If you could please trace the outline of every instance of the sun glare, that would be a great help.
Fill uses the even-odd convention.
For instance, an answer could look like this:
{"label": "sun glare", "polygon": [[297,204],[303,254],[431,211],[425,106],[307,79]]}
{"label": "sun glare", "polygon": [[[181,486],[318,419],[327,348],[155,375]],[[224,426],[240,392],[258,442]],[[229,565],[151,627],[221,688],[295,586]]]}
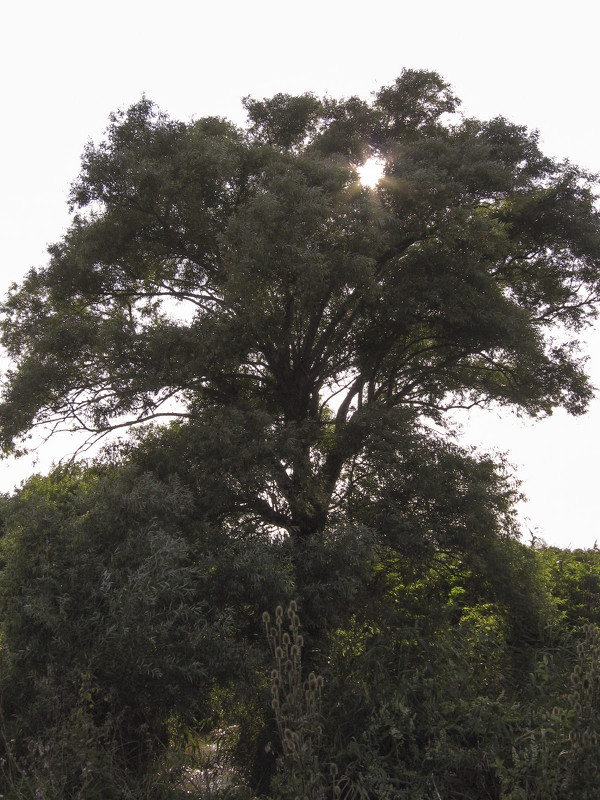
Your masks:
{"label": "sun glare", "polygon": [[384,162],[378,158],[372,157],[367,160],[363,165],[357,168],[360,181],[364,186],[371,188],[375,188],[383,176],[384,166]]}

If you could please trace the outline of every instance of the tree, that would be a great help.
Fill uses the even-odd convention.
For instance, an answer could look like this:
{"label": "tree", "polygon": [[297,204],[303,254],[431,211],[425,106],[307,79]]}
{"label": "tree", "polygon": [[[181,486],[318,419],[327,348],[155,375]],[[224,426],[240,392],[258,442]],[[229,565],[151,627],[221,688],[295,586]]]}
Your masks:
{"label": "tree", "polygon": [[[560,406],[582,413],[592,393],[576,345],[576,334],[594,317],[600,278],[600,229],[591,176],[567,162],[561,164],[541,154],[536,135],[500,117],[487,122],[462,117],[450,88],[436,73],[407,70],[369,103],[355,97],[338,100],[307,95],[244,100],[249,122],[244,129],[216,117],[185,123],[170,121],[146,99],[112,118],[105,142],[85,148],[80,176],[71,191],[74,220],[44,268],[33,269],[3,304],[2,341],[15,364],[5,377],[0,420],[3,451],[11,453],[35,426],[86,430],[93,436],[161,419],[178,422],[165,436],[178,438],[206,496],[207,513],[232,523],[286,530],[304,558],[307,542],[334,522],[365,524],[373,509],[396,547],[413,531],[415,540],[444,548],[480,533],[500,531],[514,492],[485,458],[470,454],[432,431],[452,408],[497,403],[537,416]],[[359,184],[356,168],[370,156],[384,161],[384,177],[374,191]]]}

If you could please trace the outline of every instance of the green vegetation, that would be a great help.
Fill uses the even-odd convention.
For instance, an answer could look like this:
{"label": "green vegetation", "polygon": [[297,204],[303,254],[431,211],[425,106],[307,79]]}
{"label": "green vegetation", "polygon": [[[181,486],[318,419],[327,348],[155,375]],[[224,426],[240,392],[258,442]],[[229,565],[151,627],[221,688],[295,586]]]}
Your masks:
{"label": "green vegetation", "polygon": [[[591,175],[541,154],[535,135],[501,118],[486,122],[461,118],[451,89],[435,73],[407,71],[368,102],[304,96],[245,101],[250,121],[244,130],[214,117],[186,124],[170,121],[146,100],[112,118],[105,143],[88,146],[71,199],[76,215],[45,268],[31,271],[3,304],[0,335],[15,365],[5,377],[0,408],[0,440],[5,453],[19,451],[38,426],[87,430],[93,441],[120,429],[129,433],[90,461],[34,477],[0,503],[0,794],[18,800],[175,800],[192,797],[280,800],[493,800],[595,798],[600,727],[600,554],[521,545],[513,511],[519,486],[500,459],[461,447],[453,437],[447,413],[458,406],[503,404],[535,417],[559,407],[581,414],[592,393],[577,348],[577,334],[594,316],[600,282],[600,229]],[[386,173],[376,190],[361,186],[355,169],[370,155],[383,159]]]}

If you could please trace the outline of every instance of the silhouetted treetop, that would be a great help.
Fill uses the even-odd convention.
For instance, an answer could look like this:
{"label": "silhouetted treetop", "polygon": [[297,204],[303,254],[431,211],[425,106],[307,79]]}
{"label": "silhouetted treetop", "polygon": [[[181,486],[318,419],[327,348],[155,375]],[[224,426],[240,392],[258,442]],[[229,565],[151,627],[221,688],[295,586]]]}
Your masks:
{"label": "silhouetted treetop", "polygon": [[[417,430],[425,418],[441,421],[447,408],[497,402],[536,416],[559,406],[580,414],[592,394],[574,336],[596,313],[600,272],[600,229],[592,177],[568,163],[560,163],[541,154],[537,135],[500,117],[486,122],[461,117],[451,88],[436,73],[407,70],[370,100],[319,98],[311,94],[243,100],[249,116],[246,128],[212,117],[186,123],[171,121],[146,99],[111,118],[104,142],[85,148],[80,177],[72,187],[73,224],[51,249],[48,266],[32,270],[2,305],[1,339],[14,364],[4,378],[0,423],[3,449],[9,453],[36,425],[83,429],[98,437],[117,427],[176,417],[200,429],[230,414],[234,459],[262,472],[253,489],[238,475],[238,506],[286,529],[315,529],[358,488],[352,481],[353,467],[364,463],[374,429]],[[382,159],[385,175],[374,190],[360,184],[356,169],[368,156]],[[255,430],[253,443],[240,439],[238,430]]]}

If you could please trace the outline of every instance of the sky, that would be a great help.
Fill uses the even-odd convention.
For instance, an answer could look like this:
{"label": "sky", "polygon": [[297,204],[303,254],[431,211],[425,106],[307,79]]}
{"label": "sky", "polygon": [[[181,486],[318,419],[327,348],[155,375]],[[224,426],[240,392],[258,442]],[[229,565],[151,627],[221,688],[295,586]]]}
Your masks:
{"label": "sky", "polygon": [[[129,106],[145,94],[173,118],[186,120],[206,116],[223,116],[241,124],[245,120],[240,98],[311,91],[319,95],[369,97],[370,93],[394,81],[404,67],[437,70],[453,87],[467,116],[486,118],[501,115],[540,132],[542,149],[549,155],[571,161],[594,172],[600,172],[597,34],[597,13],[589,0],[562,4],[524,0],[495,3],[468,0],[372,1],[323,0],[300,3],[265,0],[238,2],[105,0],[101,3],[23,1],[4,10],[0,37],[2,190],[0,194],[0,296],[31,267],[45,264],[47,246],[61,237],[69,222],[67,199],[70,185],[77,175],[85,142],[101,140],[110,112]],[[492,412],[479,412],[461,417],[466,442],[506,452],[530,500],[520,508],[526,542],[533,536],[560,547],[592,547],[600,535],[596,446],[600,432],[600,399],[594,399],[585,417],[571,418],[560,410],[548,419],[532,423]],[[63,437],[41,447],[34,458],[0,461],[0,491],[9,491],[33,471],[47,471],[50,464],[73,451],[72,442]],[[593,382],[600,387],[600,324],[586,334],[584,348]]]}

